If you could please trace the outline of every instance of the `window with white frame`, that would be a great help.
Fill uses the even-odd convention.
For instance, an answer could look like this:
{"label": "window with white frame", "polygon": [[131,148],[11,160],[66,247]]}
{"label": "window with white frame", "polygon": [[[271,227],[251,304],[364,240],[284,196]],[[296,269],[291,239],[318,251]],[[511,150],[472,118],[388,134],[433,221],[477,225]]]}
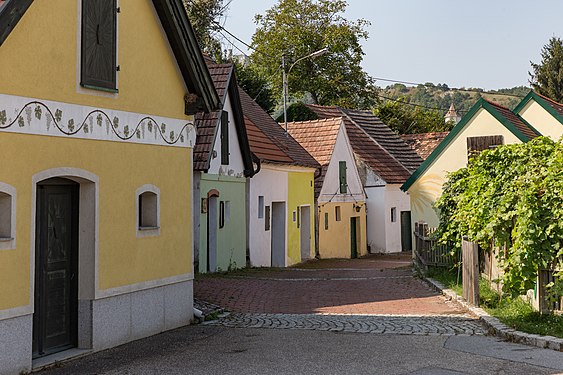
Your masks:
{"label": "window with white frame", "polygon": [[145,185],[137,190],[137,221],[138,235],[142,236],[149,235],[158,235],[160,230],[160,191],[155,185]]}
{"label": "window with white frame", "polygon": [[397,220],[397,209],[396,207],[392,207],[391,210],[391,222],[396,222]]}
{"label": "window with white frame", "polygon": [[15,211],[16,213],[15,204],[15,189],[9,185],[0,183],[0,250],[11,249],[15,248]]}

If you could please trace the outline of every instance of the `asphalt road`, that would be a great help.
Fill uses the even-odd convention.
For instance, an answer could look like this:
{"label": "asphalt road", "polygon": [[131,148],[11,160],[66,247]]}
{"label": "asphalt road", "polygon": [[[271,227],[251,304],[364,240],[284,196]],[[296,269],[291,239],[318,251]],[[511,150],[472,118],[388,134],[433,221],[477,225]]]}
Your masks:
{"label": "asphalt road", "polygon": [[521,345],[501,342],[496,338],[481,336],[430,336],[327,332],[292,329],[255,329],[200,325],[182,328],[101,352],[42,371],[40,375],[87,374],[269,374],[387,374],[438,375],[483,374],[563,374],[563,353]]}

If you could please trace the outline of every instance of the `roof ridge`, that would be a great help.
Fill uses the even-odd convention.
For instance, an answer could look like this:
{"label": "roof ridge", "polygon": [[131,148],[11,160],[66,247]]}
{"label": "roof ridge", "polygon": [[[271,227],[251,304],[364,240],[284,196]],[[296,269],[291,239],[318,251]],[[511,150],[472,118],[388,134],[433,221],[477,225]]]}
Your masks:
{"label": "roof ridge", "polygon": [[355,127],[359,129],[364,134],[388,155],[402,168],[407,172],[409,176],[413,173],[407,169],[400,160],[399,160],[389,151],[368,133],[363,127],[358,124],[351,118],[350,117],[346,111],[347,110],[342,110],[342,111]]}
{"label": "roof ridge", "polygon": [[337,117],[333,117],[320,119],[312,120],[300,121],[296,121],[288,122],[288,124],[304,124],[309,123],[328,122],[334,122],[337,120],[342,120],[343,118],[343,116],[339,116]]}
{"label": "roof ridge", "polygon": [[534,93],[541,97],[541,98],[554,104],[559,106],[563,107],[563,104],[556,101],[546,96],[541,94],[534,91]]}
{"label": "roof ridge", "polygon": [[492,101],[491,101],[487,99],[482,97],[483,100],[492,105],[496,107],[498,107],[509,111],[512,112],[509,108]]}

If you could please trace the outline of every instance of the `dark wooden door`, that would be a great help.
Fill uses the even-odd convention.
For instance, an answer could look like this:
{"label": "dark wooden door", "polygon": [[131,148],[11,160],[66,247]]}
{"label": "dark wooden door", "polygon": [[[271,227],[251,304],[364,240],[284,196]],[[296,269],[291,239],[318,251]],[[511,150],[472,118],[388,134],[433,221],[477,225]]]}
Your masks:
{"label": "dark wooden door", "polygon": [[358,218],[354,217],[352,217],[350,221],[350,228],[351,250],[351,258],[357,258],[358,256],[358,245],[357,226]]}
{"label": "dark wooden door", "polygon": [[38,185],[37,191],[36,238],[35,304],[33,322],[33,357],[39,357],[77,346],[77,321],[78,283],[78,185],[70,181],[59,179],[53,179]]}
{"label": "dark wooden door", "polygon": [[412,251],[412,242],[411,219],[411,211],[401,211],[401,239],[402,251]]}

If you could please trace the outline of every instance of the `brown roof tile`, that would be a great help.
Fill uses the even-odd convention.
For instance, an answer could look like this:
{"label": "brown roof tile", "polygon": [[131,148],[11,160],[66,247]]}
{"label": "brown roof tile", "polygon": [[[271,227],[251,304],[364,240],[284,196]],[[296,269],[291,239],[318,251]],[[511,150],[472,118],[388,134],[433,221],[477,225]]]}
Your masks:
{"label": "brown roof tile", "polygon": [[[213,148],[218,125],[220,118],[220,111],[206,113],[197,113],[194,122],[197,132],[196,144],[194,148],[194,170],[207,170],[211,159],[210,154]],[[204,58],[206,63],[216,90],[222,103],[224,103],[227,93],[229,82],[233,69],[233,64],[217,64],[207,57]]]}
{"label": "brown roof tile", "polygon": [[511,123],[523,134],[531,140],[539,135],[523,121],[521,117],[515,114],[509,109],[494,102],[484,99],[488,103],[493,106],[495,110]]}
{"label": "brown roof tile", "polygon": [[254,154],[259,157],[262,162],[279,163],[297,165],[314,168],[320,168],[319,164],[291,135],[287,135],[282,127],[269,115],[243,90],[239,86],[239,93],[244,114],[246,127],[251,149]]}
{"label": "brown roof tile", "polygon": [[291,135],[322,167],[320,176],[315,179],[315,197],[319,196],[326,172],[335,146],[338,133],[342,123],[342,118],[333,118],[309,121],[288,123],[288,130]]}
{"label": "brown roof tile", "polygon": [[448,132],[430,132],[432,133],[408,134],[401,135],[401,137],[424,161],[427,158],[443,139],[447,136]]}
{"label": "brown roof tile", "polygon": [[[321,118],[328,118],[342,116],[350,142],[351,146],[356,154],[375,172],[387,183],[403,183],[410,177],[411,173],[407,168],[377,141],[374,137],[370,135],[352,120],[352,118],[342,108],[331,106],[307,105]],[[404,143],[405,148],[409,149],[408,154],[415,153]]]}
{"label": "brown roof tile", "polygon": [[547,97],[536,92],[537,95],[544,99],[547,103],[549,105],[561,115],[563,116],[563,104],[557,102]]}
{"label": "brown roof tile", "polygon": [[379,118],[368,111],[352,110],[342,109],[345,113],[386,151],[392,155],[397,160],[408,170],[412,173],[419,167],[422,162],[420,156],[409,147],[404,140],[379,119]]}

